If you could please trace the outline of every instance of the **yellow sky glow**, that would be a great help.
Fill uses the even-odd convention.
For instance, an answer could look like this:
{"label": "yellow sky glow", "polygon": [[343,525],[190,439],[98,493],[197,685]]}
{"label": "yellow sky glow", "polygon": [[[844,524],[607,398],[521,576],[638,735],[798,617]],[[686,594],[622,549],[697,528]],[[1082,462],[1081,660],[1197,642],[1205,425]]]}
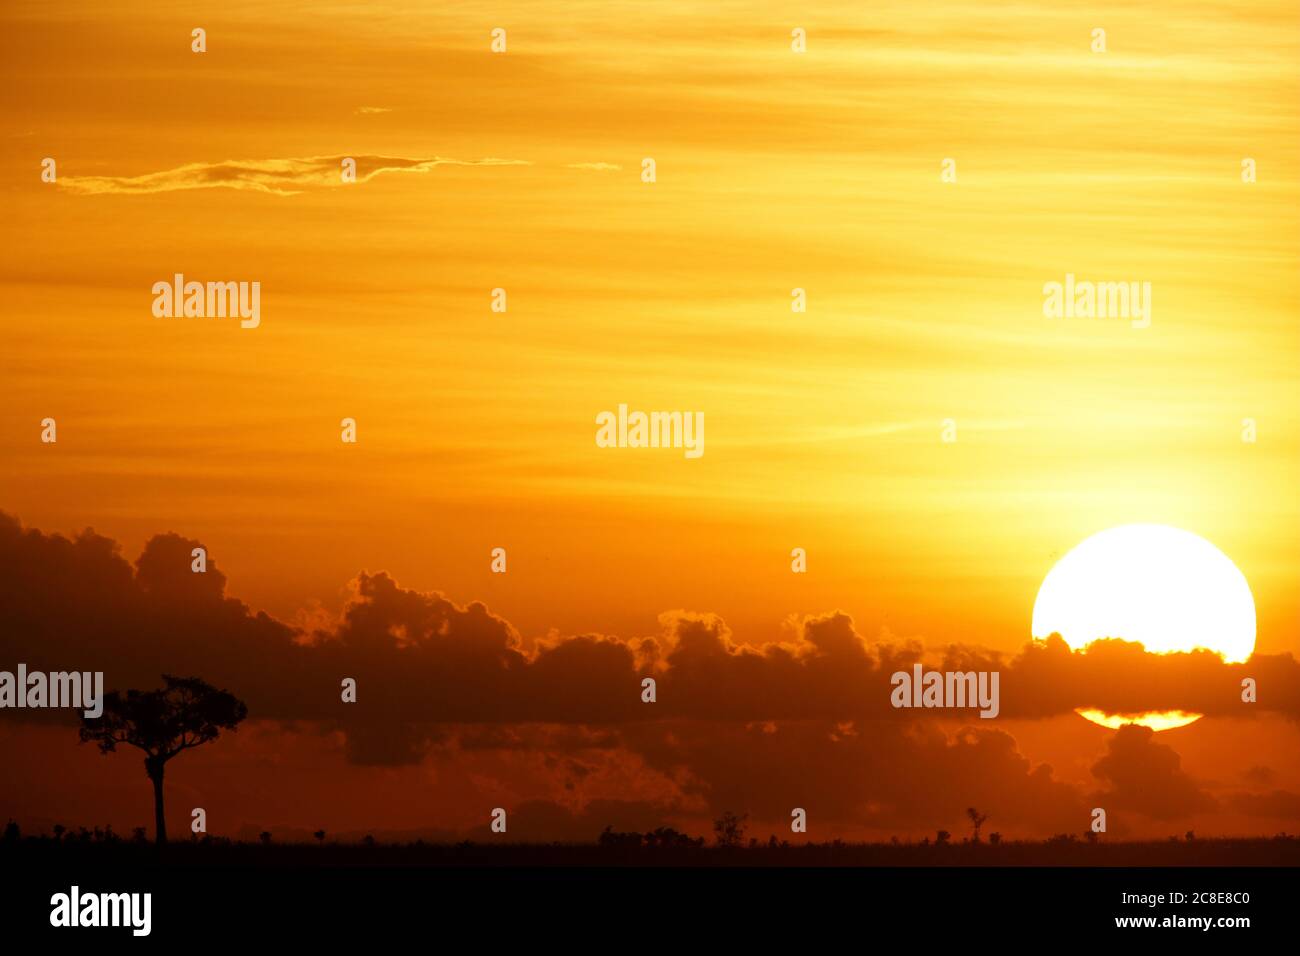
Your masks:
{"label": "yellow sky glow", "polygon": [[[1261,651],[1297,650],[1297,413],[1300,124],[1277,104],[1300,102],[1294,4],[1060,4],[1038,11],[1011,4],[764,4],[530,5],[503,24],[495,4],[315,4],[288,12],[226,0],[188,5],[9,2],[0,15],[8,100],[0,137],[5,355],[0,391],[1,507],[48,531],[93,526],[137,549],[151,533],[172,529],[204,540],[237,595],[284,616],[315,600],[337,607],[344,583],[361,568],[390,570],[403,584],[484,600],[535,639],[550,629],[650,634],[664,608],[718,611],[743,639],[768,639],[789,613],[844,607],[865,631],[1019,646],[1040,580],[1066,550],[1098,528],[1147,521],[1190,529],[1231,553],[1256,593]],[[262,326],[152,317],[150,285],[180,272],[195,279],[261,281]],[[706,413],[706,454],[596,449],[594,416],[619,405]],[[1042,287],[1065,277],[1152,283],[1152,324],[1044,318]],[[346,187],[303,159],[381,156],[407,164]],[[250,165],[244,176],[290,178],[291,189],[187,188],[231,160]],[[510,550],[507,578],[489,574],[490,549]],[[38,443],[43,417],[58,418],[58,445]],[[358,420],[358,445],[339,443],[341,418]],[[808,550],[808,574],[790,574],[791,548]],[[489,31],[508,29],[508,53],[489,53]],[[792,27],[808,30],[808,53],[790,53]],[[208,30],[208,53],[189,51],[194,26]],[[40,181],[45,156],[57,159],[60,184]],[[494,287],[508,289],[508,313],[488,309]],[[1095,26],[1107,29],[1107,53],[1088,50]],[[658,182],[640,182],[642,158],[656,159]],[[807,313],[790,312],[793,288],[807,289]],[[957,183],[940,182],[943,159],[956,159]],[[1241,182],[1244,157],[1257,161],[1258,182]],[[957,442],[941,441],[943,420],[955,420]]]}

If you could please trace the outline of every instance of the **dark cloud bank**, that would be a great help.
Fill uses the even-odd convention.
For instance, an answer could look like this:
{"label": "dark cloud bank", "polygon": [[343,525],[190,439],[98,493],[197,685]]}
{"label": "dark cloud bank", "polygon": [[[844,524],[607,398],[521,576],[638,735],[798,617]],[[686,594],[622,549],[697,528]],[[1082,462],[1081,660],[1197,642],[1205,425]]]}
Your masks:
{"label": "dark cloud bank", "polygon": [[[1028,644],[1014,656],[956,643],[936,652],[913,642],[868,642],[843,612],[809,617],[790,641],[742,645],[716,615],[668,611],[656,636],[626,639],[590,633],[541,642],[529,651],[513,627],[478,601],[458,606],[441,595],[405,589],[384,572],[362,573],[338,622],[307,634],[225,594],[225,578],[211,557],[205,575],[191,572],[191,550],[201,544],[172,533],[154,536],[132,566],[112,540],[88,530],[72,538],[28,528],[0,512],[0,669],[24,662],[33,670],[103,670],[108,688],[155,686],[161,672],[200,676],[243,697],[253,719],[306,724],[346,734],[349,760],[359,764],[406,765],[454,741],[459,749],[524,747],[553,755],[623,748],[677,784],[681,801],[712,808],[747,808],[757,819],[780,820],[817,794],[819,817],[866,826],[906,826],[956,818],[968,804],[991,808],[1001,820],[1046,832],[1083,831],[1092,805],[1167,821],[1215,808],[1218,803],[1181,769],[1178,755],[1144,727],[1121,728],[1092,768],[1099,788],[1094,794],[1056,779],[1048,765],[1031,765],[999,720],[1053,717],[1087,706],[1121,713],[1176,709],[1237,718],[1270,711],[1300,720],[1300,666],[1291,655],[1257,655],[1245,664],[1227,664],[1210,652],[1156,656],[1121,640],[1106,640],[1074,653],[1059,639]],[[1000,671],[1001,716],[891,708],[889,677],[919,661],[944,670]],[[1300,818],[1300,795],[1274,791],[1228,795],[1225,807],[1248,816]],[[527,811],[557,834],[588,833],[592,806],[577,815],[542,801]],[[681,807],[614,802],[596,808],[639,823]],[[358,704],[342,703],[339,683],[346,676],[358,680]],[[66,714],[10,710],[5,719],[69,719]],[[656,704],[641,702],[641,680],[650,675],[658,681]],[[1259,703],[1241,703],[1241,679],[1258,681]],[[964,729],[942,726],[934,717],[967,719]]]}

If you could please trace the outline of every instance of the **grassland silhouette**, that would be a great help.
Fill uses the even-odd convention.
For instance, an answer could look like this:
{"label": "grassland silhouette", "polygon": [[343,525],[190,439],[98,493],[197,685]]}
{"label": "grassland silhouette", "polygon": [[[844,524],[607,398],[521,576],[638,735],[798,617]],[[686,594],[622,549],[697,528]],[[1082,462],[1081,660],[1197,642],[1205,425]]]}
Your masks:
{"label": "grassland silhouette", "polygon": [[141,826],[126,838],[105,827],[71,829],[57,825],[51,834],[23,836],[18,825],[11,820],[0,838],[0,864],[136,865],[266,867],[332,866],[525,867],[550,866],[776,866],[783,867],[1068,866],[1072,867],[1251,866],[1300,866],[1300,837],[1285,833],[1270,837],[1201,839],[1190,832],[1163,840],[1117,841],[1062,833],[1045,840],[965,839],[954,841],[946,829],[919,841],[849,842],[839,840],[793,844],[774,835],[744,838],[744,828],[727,830],[728,823],[745,818],[727,813],[716,822],[713,842],[663,826],[647,833],[615,831],[608,826],[589,843],[379,841],[371,835],[348,841],[327,841],[323,829],[314,834],[314,842],[277,843],[272,832],[263,831],[256,842],[206,835],[157,846]]}

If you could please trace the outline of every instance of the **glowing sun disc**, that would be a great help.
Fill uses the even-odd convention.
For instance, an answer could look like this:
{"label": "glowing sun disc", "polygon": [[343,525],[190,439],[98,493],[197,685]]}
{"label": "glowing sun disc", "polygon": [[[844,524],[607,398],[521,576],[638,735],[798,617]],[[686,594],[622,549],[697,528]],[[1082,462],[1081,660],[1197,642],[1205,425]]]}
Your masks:
{"label": "glowing sun disc", "polygon": [[1111,729],[1117,729],[1126,724],[1138,724],[1158,731],[1174,729],[1188,725],[1199,719],[1202,714],[1178,710],[1166,711],[1150,711],[1134,714],[1112,714],[1095,708],[1077,708],[1076,713],[1092,722]]}
{"label": "glowing sun disc", "polygon": [[[1069,647],[1077,650],[1100,638],[1120,638],[1141,643],[1151,653],[1169,653],[1203,648],[1220,654],[1226,662],[1244,662],[1254,650],[1256,635],[1255,604],[1247,581],[1235,564],[1213,544],[1190,532],[1164,525],[1134,524],[1111,528],[1088,537],[1059,560],[1042,582],[1033,610],[1032,635],[1039,640],[1058,632]],[[1137,722],[1158,730],[1189,724],[1200,715],[1178,711],[1117,715],[1080,708],[1082,716],[1108,727]]]}

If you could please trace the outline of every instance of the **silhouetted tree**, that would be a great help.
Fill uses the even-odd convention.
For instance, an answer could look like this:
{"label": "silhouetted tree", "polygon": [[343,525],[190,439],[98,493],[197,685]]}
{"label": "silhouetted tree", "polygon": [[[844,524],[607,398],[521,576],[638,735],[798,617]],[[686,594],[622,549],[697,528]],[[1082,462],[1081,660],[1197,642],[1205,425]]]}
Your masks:
{"label": "silhouetted tree", "polygon": [[731,811],[725,811],[720,818],[714,821],[713,828],[717,845],[721,847],[739,847],[743,846],[745,831],[745,822],[749,814],[738,815]]}
{"label": "silhouetted tree", "polygon": [[368,834],[364,836],[362,843],[367,847],[374,847],[376,844],[376,838],[372,835]]}
{"label": "silhouetted tree", "polygon": [[52,829],[55,841],[60,842],[67,829],[61,824],[55,824]]}
{"label": "silhouetted tree", "polygon": [[178,754],[216,739],[222,730],[233,730],[247,715],[246,705],[227,691],[217,689],[197,678],[179,678],[163,674],[164,688],[147,691],[110,692],[104,696],[102,716],[95,718],[82,717],[80,736],[82,742],[95,742],[104,754],[116,751],[117,744],[129,744],[145,751],[145,770],[153,785],[155,801],[155,834],[158,845],[166,843],[163,782],[165,764]]}
{"label": "silhouetted tree", "polygon": [[995,831],[989,835],[989,843],[996,846],[1000,844],[1002,838],[1000,832]]}
{"label": "silhouetted tree", "polygon": [[686,834],[680,832],[671,827],[658,827],[653,831],[647,832],[643,838],[645,845],[652,847],[656,846],[665,848],[695,846],[702,845],[703,839],[695,840]]}
{"label": "silhouetted tree", "polygon": [[987,819],[987,814],[982,814],[972,807],[967,807],[966,813],[971,822],[973,830],[972,841],[976,843],[980,842],[980,831],[983,824]]}
{"label": "silhouetted tree", "polygon": [[322,845],[326,835],[326,831],[321,829],[314,832],[313,835],[317,840],[318,844]]}
{"label": "silhouetted tree", "polygon": [[935,841],[936,845],[947,845],[951,837],[950,831],[940,829],[937,833]]}
{"label": "silhouetted tree", "polygon": [[14,820],[9,819],[4,829],[3,838],[5,842],[11,843],[15,843],[19,841],[21,837],[21,832],[18,824]]}
{"label": "silhouetted tree", "polygon": [[272,841],[272,834],[268,831],[262,831],[259,835],[259,841],[265,846],[269,846]]}

